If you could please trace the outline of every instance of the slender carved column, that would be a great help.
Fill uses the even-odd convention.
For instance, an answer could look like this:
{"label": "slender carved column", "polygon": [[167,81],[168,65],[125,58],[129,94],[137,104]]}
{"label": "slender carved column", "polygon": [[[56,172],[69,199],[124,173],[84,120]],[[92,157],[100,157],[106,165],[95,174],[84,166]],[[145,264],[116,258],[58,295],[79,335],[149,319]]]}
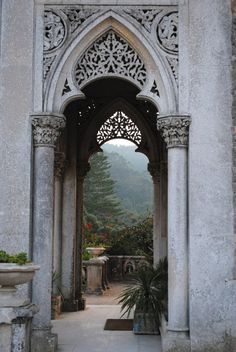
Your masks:
{"label": "slender carved column", "polygon": [[[62,190],[63,176],[65,165],[65,154],[61,152],[55,152],[54,169],[54,221],[53,244],[53,271],[61,275],[61,258],[62,252],[61,254],[62,237],[61,239],[62,231]],[[56,283],[53,285],[53,290],[56,295],[58,292],[57,287],[60,283],[60,275]]]}
{"label": "slender carved column", "polygon": [[56,339],[51,333],[51,295],[52,273],[52,243],[53,221],[53,201],[54,167],[54,147],[60,135],[60,131],[65,127],[65,118],[61,115],[49,113],[32,114],[33,139],[34,145],[34,182],[33,213],[33,261],[40,265],[41,270],[35,276],[33,281],[32,294],[33,302],[40,307],[40,311],[34,318],[33,323],[32,352],[50,351],[51,352],[56,344]]}
{"label": "slender carved column", "polygon": [[153,186],[154,196],[153,200],[154,204],[153,217],[153,263],[155,267],[161,258],[161,200],[160,179],[161,175],[160,171],[160,167],[161,166],[156,163],[149,163],[148,166],[148,170],[152,177],[153,181]]}
{"label": "slender carved column", "polygon": [[161,161],[161,179],[160,183],[161,193],[161,258],[163,258],[167,256],[167,174],[167,162],[165,161]]}
{"label": "slender carved column", "polygon": [[87,173],[90,169],[89,163],[77,163],[77,172],[76,195],[77,218],[76,237],[75,251],[74,266],[74,279],[75,295],[75,299],[78,300],[78,309],[81,310],[85,309],[85,301],[82,296],[82,268],[83,262],[82,258],[83,242],[82,232],[83,222],[83,191],[84,179]]}
{"label": "slender carved column", "polygon": [[187,226],[187,153],[190,117],[185,115],[173,115],[158,118],[157,127],[160,131],[167,145],[168,151],[168,275],[168,330],[172,332],[185,335],[188,330],[188,249]]}

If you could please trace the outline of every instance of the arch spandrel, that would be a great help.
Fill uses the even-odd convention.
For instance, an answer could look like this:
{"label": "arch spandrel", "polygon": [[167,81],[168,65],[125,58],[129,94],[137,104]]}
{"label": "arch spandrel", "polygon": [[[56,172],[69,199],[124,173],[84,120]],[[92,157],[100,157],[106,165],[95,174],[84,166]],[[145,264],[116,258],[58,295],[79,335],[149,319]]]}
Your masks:
{"label": "arch spandrel", "polygon": [[[69,43],[66,49],[61,56],[48,84],[45,94],[45,109],[62,111],[71,100],[78,98],[84,98],[82,91],[75,85],[73,76],[74,68],[79,59],[94,42],[105,33],[111,30],[121,36],[134,49],[144,62],[147,72],[147,78],[145,84],[142,88],[141,92],[138,94],[137,99],[146,99],[152,101],[158,108],[159,112],[171,112],[176,111],[177,107],[176,87],[170,74],[169,69],[166,64],[164,56],[152,47],[148,39],[129,22],[125,19],[112,11],[109,11],[91,23]],[[69,85],[70,91],[62,96],[66,81]],[[152,89],[155,84],[157,85],[158,94]],[[107,78],[104,74],[103,78]],[[127,81],[130,78],[126,77]]]}

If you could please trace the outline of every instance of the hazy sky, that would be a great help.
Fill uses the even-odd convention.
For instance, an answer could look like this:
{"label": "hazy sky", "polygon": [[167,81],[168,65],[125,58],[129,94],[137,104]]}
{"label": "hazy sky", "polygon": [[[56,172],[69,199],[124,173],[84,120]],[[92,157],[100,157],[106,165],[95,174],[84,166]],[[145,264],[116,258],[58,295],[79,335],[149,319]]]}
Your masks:
{"label": "hazy sky", "polygon": [[114,139],[108,142],[107,143],[115,145],[133,146],[135,145],[131,142],[127,140],[123,139]]}

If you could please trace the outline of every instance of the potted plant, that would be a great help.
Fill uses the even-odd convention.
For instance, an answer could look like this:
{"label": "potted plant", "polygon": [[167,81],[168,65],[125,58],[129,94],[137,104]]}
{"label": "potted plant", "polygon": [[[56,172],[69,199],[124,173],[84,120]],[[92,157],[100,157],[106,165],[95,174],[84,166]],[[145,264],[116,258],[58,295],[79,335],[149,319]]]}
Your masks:
{"label": "potted plant", "polygon": [[57,320],[55,319],[59,319],[61,314],[62,306],[64,298],[61,291],[59,287],[59,283],[60,281],[61,275],[55,271],[54,270],[52,277],[52,287],[51,306],[51,318]]}
{"label": "potted plant", "polygon": [[39,266],[32,263],[27,259],[27,254],[23,252],[13,255],[9,254],[1,249],[0,252],[0,306],[5,307],[12,306],[10,307],[18,306],[22,306],[28,304],[29,300],[23,299],[16,296],[16,286],[22,284],[30,282],[32,280],[36,270],[39,270]]}
{"label": "potted plant", "polygon": [[155,268],[149,264],[142,265],[134,275],[133,280],[133,284],[124,289],[120,296],[118,298],[121,309],[124,312],[122,316],[127,313],[128,317],[134,308],[133,332],[136,334],[158,334],[159,332],[160,321],[162,313],[166,310],[167,294],[167,286],[168,282],[167,273],[167,258],[159,261],[158,265]]}

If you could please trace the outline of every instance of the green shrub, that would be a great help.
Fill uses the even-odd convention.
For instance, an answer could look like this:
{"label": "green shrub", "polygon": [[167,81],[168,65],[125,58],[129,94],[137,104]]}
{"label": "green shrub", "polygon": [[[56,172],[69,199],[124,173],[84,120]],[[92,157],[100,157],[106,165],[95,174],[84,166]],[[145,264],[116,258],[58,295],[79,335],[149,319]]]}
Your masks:
{"label": "green shrub", "polygon": [[29,261],[27,257],[27,253],[23,252],[18,253],[14,255],[11,255],[6,252],[2,250],[0,250],[0,263],[15,263],[21,265],[25,264]]}

